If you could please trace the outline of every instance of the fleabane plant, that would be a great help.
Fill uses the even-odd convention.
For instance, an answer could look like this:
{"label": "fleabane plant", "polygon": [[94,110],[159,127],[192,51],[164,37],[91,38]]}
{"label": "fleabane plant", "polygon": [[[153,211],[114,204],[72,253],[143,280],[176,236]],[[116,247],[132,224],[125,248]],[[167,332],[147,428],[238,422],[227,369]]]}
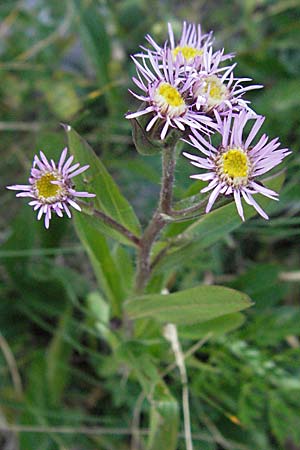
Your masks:
{"label": "fleabane plant", "polygon": [[[8,185],[8,189],[19,191],[16,196],[28,198],[39,219],[43,218],[47,229],[53,215],[71,217],[70,207],[76,210],[74,215],[75,227],[94,268],[101,294],[110,306],[110,319],[117,317],[120,324],[116,337],[109,328],[109,320],[100,330],[114,353],[120,341],[124,347],[122,355],[131,355],[125,363],[132,366],[128,373],[136,373],[135,344],[126,353],[126,347],[140,337],[140,330],[148,330],[149,319],[156,322],[151,339],[167,338],[179,369],[183,388],[184,425],[187,450],[191,450],[193,446],[190,430],[187,375],[180,342],[180,327],[204,322],[211,333],[218,332],[216,319],[223,318],[222,329],[230,330],[236,318],[231,316],[252,305],[247,295],[223,286],[200,285],[170,293],[166,289],[176,290],[172,280],[177,279],[173,275],[204,249],[241,225],[245,219],[258,213],[262,218],[267,219],[268,202],[279,199],[278,192],[283,181],[280,173],[268,180],[264,179],[265,174],[278,166],[290,152],[287,148],[282,148],[278,138],[273,139],[259,133],[265,118],[254,112],[246,98],[247,91],[263,87],[247,77],[240,78],[235,75],[236,63],[231,63],[234,54],[214,49],[213,33],[202,33],[201,26],[183,22],[181,34],[177,39],[170,24],[165,42],[161,46],[149,35],[145,36],[147,43],[132,58],[137,74],[133,79],[135,91],[130,90],[139,104],[125,116],[132,121],[134,142],[139,152],[161,157],[162,165],[160,192],[156,209],[143,230],[133,209],[93,150],[69,125],[64,125],[71,154],[67,159],[67,147],[63,150],[59,161],[55,162],[42,152],[34,158],[28,185]],[[163,391],[162,404],[174,405],[171,423],[164,423],[164,431],[175,427],[175,432],[166,432],[164,448],[171,450],[177,449],[178,404],[169,391],[157,367],[143,377],[140,372],[137,378],[154,408],[154,414],[160,414],[158,397]],[[198,169],[191,178],[207,183],[196,196],[174,203],[173,191],[178,150],[177,143],[184,147],[183,155]],[[148,449],[162,448],[160,434],[153,429]],[[122,245],[117,252],[110,252],[112,240]],[[156,415],[150,424],[155,428],[158,422]],[[140,327],[135,328],[132,323],[139,319]],[[241,324],[239,313],[237,326]],[[161,419],[168,422],[170,416]],[[188,161],[181,158],[182,165]],[[150,377],[151,383],[145,388]]]}

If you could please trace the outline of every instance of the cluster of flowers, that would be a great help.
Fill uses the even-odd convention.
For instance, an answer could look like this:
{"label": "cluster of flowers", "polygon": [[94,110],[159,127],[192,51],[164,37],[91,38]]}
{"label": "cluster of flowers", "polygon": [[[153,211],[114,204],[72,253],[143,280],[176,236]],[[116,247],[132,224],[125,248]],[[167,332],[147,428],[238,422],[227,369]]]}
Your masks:
{"label": "cluster of flowers", "polygon": [[[203,34],[200,25],[188,24],[184,21],[180,40],[176,43],[171,25],[168,26],[169,38],[161,48],[150,35],[145,36],[151,48],[142,47],[142,51],[132,57],[137,69],[137,76],[132,79],[143,94],[131,93],[144,103],[137,112],[127,114],[127,119],[135,119],[144,115],[149,117],[146,127],[146,132],[155,129],[159,130],[160,139],[164,140],[171,129],[176,129],[183,133],[184,140],[202,153],[202,157],[184,152],[193,165],[206,171],[191,177],[210,182],[201,192],[211,192],[207,203],[206,212],[210,211],[215,201],[220,194],[233,196],[240,216],[244,220],[242,198],[256,209],[261,216],[268,220],[267,215],[253,198],[253,194],[260,193],[275,200],[279,199],[277,193],[265,187],[256,179],[276,166],[290,153],[288,149],[280,149],[278,139],[269,140],[264,134],[254,146],[252,143],[264,121],[264,117],[257,115],[249,108],[249,101],[244,100],[243,96],[246,91],[263,87],[259,85],[242,86],[244,82],[250,82],[250,78],[236,78],[233,72],[236,64],[226,64],[234,55],[213,50],[212,33]],[[70,206],[80,211],[81,209],[75,198],[96,196],[87,192],[79,192],[74,189],[73,177],[87,170],[88,166],[81,167],[78,163],[72,165],[73,155],[67,158],[67,149],[64,149],[57,165],[53,160],[49,161],[42,152],[34,158],[28,185],[8,185],[8,189],[20,191],[17,196],[30,198],[29,205],[38,211],[37,218],[43,218],[47,229],[53,212],[60,217],[65,213],[71,218]],[[216,132],[221,135],[221,145],[217,148],[212,145],[210,137]],[[243,141],[243,129],[249,120],[255,121],[247,138]]]}
{"label": "cluster of flowers", "polygon": [[[224,49],[219,51],[214,51],[212,33],[203,34],[200,25],[188,24],[184,21],[180,39],[176,43],[171,25],[168,26],[169,36],[163,47],[159,46],[150,35],[145,36],[151,48],[142,47],[142,51],[132,57],[138,74],[132,80],[144,94],[131,93],[143,103],[138,111],[126,115],[127,119],[135,119],[144,115],[150,116],[146,128],[147,132],[156,127],[159,131],[160,138],[164,140],[171,129],[177,129],[184,133],[185,141],[201,152],[203,156],[198,156],[184,152],[183,154],[190,159],[192,164],[207,172],[191,176],[210,183],[201,192],[211,191],[205,212],[210,211],[219,194],[233,195],[240,216],[244,221],[244,216],[241,198],[254,207],[261,216],[268,220],[267,215],[253,198],[253,194],[259,193],[276,200],[279,195],[255,180],[258,176],[262,175],[280,163],[290,152],[286,149],[279,149],[280,145],[277,139],[270,140],[264,134],[255,145],[251,145],[264,121],[264,117],[257,115],[249,106],[249,101],[243,99],[244,92],[263,87],[259,85],[242,85],[251,78],[235,78],[234,73],[235,64],[227,64],[233,55],[224,53]],[[216,148],[212,145],[210,136],[216,132],[221,134],[221,145]],[[243,141],[243,129],[249,120],[255,121],[247,138]]]}

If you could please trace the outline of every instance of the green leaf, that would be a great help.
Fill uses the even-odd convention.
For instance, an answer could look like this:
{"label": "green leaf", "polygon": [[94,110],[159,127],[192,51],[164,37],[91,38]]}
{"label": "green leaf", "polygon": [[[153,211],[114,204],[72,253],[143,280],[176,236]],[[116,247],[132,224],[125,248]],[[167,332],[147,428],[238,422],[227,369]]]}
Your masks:
{"label": "green leaf", "polygon": [[183,324],[190,324],[208,321],[214,318],[242,310],[252,305],[248,296],[235,290],[220,286],[211,286],[203,285],[167,295],[158,294],[141,296],[125,302],[124,306],[127,313],[131,319],[136,319],[146,317],[152,317],[161,322],[169,322],[180,325]]}
{"label": "green leaf", "polygon": [[163,381],[162,381],[155,386],[151,403],[150,420],[150,432],[148,440],[147,450],[156,450],[160,449],[171,450],[176,450],[177,446],[179,419],[179,407],[177,402],[171,394]]}
{"label": "green leaf", "polygon": [[226,315],[204,322],[200,324],[193,324],[186,326],[180,326],[178,329],[179,336],[183,338],[190,339],[199,339],[206,336],[210,333],[214,337],[227,333],[234,330],[239,327],[244,323],[245,319],[244,315],[240,313],[234,313]]}
{"label": "green leaf", "polygon": [[135,273],[132,255],[129,254],[128,249],[123,246],[116,244],[113,250],[113,256],[120,275],[120,279],[119,280],[122,286],[124,293],[126,293],[126,299],[131,291],[133,287],[134,277]]}
{"label": "green leaf", "polygon": [[[94,201],[95,208],[100,210],[127,228],[136,235],[140,235],[140,224],[130,204],[121,193],[117,185],[91,147],[69,126],[64,126],[67,133],[69,148],[71,152],[75,157],[76,161],[83,165],[87,164],[90,166],[87,172],[77,177],[78,188],[84,190],[97,194]],[[90,225],[96,228],[101,232],[120,241],[120,242],[132,245],[132,242],[130,241],[121,234],[105,224],[98,218],[88,214],[84,220]]]}
{"label": "green leaf", "polygon": [[85,216],[79,213],[74,213],[74,219],[75,227],[78,235],[87,252],[95,272],[96,277],[99,283],[100,288],[104,293],[112,306],[112,314],[118,316],[120,313],[120,304],[124,297],[124,293],[121,284],[118,282],[120,277],[119,271],[111,254],[111,252],[105,237],[86,222]]}

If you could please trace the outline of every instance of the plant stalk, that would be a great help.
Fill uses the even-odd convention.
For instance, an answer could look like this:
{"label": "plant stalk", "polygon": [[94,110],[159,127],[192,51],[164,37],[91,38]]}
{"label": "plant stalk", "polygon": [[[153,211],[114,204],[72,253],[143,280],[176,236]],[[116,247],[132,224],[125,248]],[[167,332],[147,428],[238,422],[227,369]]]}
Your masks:
{"label": "plant stalk", "polygon": [[139,237],[137,236],[124,226],[107,215],[103,212],[94,208],[91,208],[90,205],[84,202],[80,201],[77,200],[77,202],[85,211],[88,215],[92,215],[99,218],[102,221],[107,225],[119,232],[119,233],[123,235],[137,246],[141,246],[141,241]]}
{"label": "plant stalk", "polygon": [[174,173],[176,161],[175,160],[175,145],[171,146],[166,146],[162,151],[162,178],[160,195],[158,207],[153,216],[143,235],[140,240],[140,246],[137,258],[137,269],[135,289],[135,293],[139,294],[143,292],[148,281],[151,275],[151,263],[150,258],[153,245],[158,235],[167,222],[163,219],[162,214],[168,214],[171,209],[173,195]]}

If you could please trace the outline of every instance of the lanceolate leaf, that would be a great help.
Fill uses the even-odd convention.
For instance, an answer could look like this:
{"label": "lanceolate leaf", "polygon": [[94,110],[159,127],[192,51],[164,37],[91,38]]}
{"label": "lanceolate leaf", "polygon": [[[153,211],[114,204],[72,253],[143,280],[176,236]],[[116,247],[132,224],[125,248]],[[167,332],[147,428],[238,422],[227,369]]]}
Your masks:
{"label": "lanceolate leaf", "polygon": [[[89,192],[95,193],[96,197],[93,201],[95,208],[100,210],[113,219],[124,226],[136,235],[140,235],[140,224],[130,204],[121,193],[118,187],[98,157],[90,146],[69,126],[65,126],[67,134],[70,152],[75,156],[75,160],[82,165],[88,164],[90,166],[87,172],[77,178],[79,179],[77,188],[85,190],[88,188]],[[123,243],[131,243],[123,235],[106,225],[98,218],[92,215],[87,215],[86,220],[88,224],[97,228],[102,232],[118,240]]]}
{"label": "lanceolate leaf", "polygon": [[119,282],[120,275],[105,237],[103,236],[87,223],[84,215],[80,213],[76,213],[74,219],[76,229],[77,233],[87,252],[94,269],[95,274],[99,283],[100,288],[112,305],[112,315],[119,315],[120,311],[120,304],[123,299],[124,294],[120,283]]}
{"label": "lanceolate leaf", "polygon": [[135,319],[147,317],[152,317],[161,322],[170,322],[179,325],[198,323],[207,321],[224,315],[243,310],[251,306],[251,302],[248,296],[235,290],[220,286],[201,285],[196,287],[167,295],[156,294],[140,296],[128,301],[123,304],[128,315],[131,319]]}
{"label": "lanceolate leaf", "polygon": [[178,332],[180,337],[188,339],[199,339],[208,335],[212,337],[219,336],[235,329],[241,326],[245,319],[244,315],[238,312],[239,313],[235,313],[226,315],[198,324],[186,325],[178,327]]}

